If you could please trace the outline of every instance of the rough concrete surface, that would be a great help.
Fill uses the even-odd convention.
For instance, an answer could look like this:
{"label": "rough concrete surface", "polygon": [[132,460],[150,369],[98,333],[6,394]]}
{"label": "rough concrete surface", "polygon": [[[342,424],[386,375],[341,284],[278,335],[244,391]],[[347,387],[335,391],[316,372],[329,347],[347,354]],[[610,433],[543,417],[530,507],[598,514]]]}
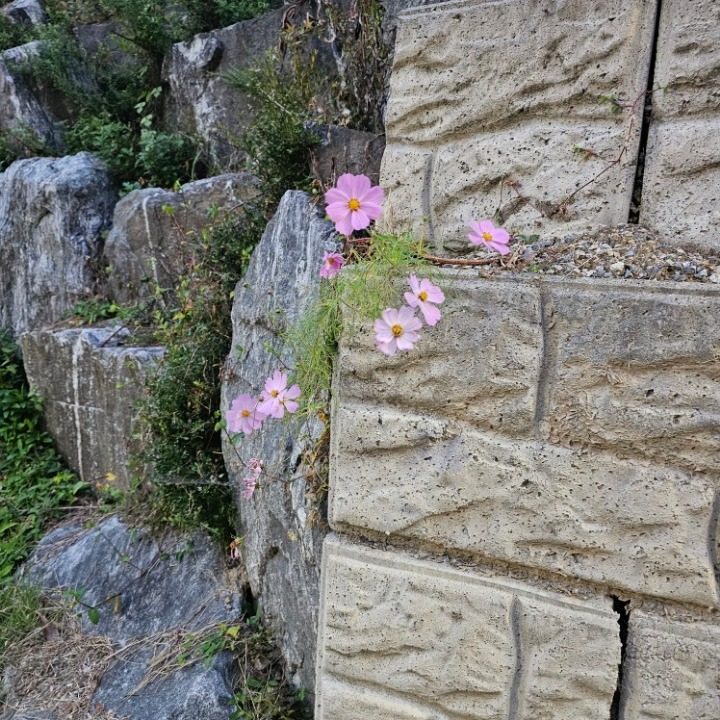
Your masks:
{"label": "rough concrete surface", "polygon": [[21,336],[24,365],[31,387],[43,399],[45,423],[63,457],[83,480],[96,486],[107,486],[125,490],[130,489],[132,477],[131,459],[141,446],[137,424],[139,402],[145,395],[145,381],[158,365],[165,351],[160,347],[134,347],[128,344],[129,331],[121,326],[38,331]]}
{"label": "rough concrete surface", "polygon": [[[629,113],[618,113],[608,97],[631,103],[645,92],[656,4],[642,0],[559,1],[552,4],[461,0],[407,10],[399,16],[386,120],[388,149],[383,160],[381,179],[388,192],[384,224],[397,229],[412,228],[440,249],[456,251],[467,247],[467,222],[502,211],[507,228],[516,233],[559,232],[627,222],[635,174],[642,102],[634,106],[632,128]],[[576,190],[599,175],[625,146],[623,159],[567,202]],[[517,193],[503,183],[515,182]],[[592,151],[590,158],[578,148]]]}
{"label": "rough concrete surface", "polygon": [[720,22],[720,2],[716,0],[662,0],[652,101],[652,119],[648,138],[640,220],[644,224],[658,231],[672,244],[694,243],[702,247],[720,249],[720,94],[717,77],[720,70],[720,44],[717,39]]}
{"label": "rough concrete surface", "polygon": [[318,655],[318,697],[316,709],[317,720],[359,720],[371,717],[381,720],[416,720],[430,718],[548,720],[607,720],[616,685],[620,648],[617,621],[608,601],[583,603],[497,578],[489,578],[450,568],[439,562],[418,560],[406,555],[354,546],[330,536],[325,542],[323,562],[323,603],[321,611],[321,644]]}
{"label": "rough concrete surface", "polygon": [[630,616],[627,659],[624,667],[621,716],[622,720],[715,720],[720,717],[720,626],[704,623],[670,621],[667,617],[653,617],[641,611],[633,611]]}
{"label": "rough concrete surface", "polygon": [[580,578],[607,586],[710,607],[718,603],[716,548],[717,443],[720,436],[720,333],[710,331],[720,305],[718,289],[626,282],[565,281],[518,276],[502,281],[472,280],[472,273],[445,272],[438,281],[446,291],[443,318],[435,329],[426,328],[416,350],[387,358],[374,349],[371,325],[347,323],[340,349],[334,399],[331,463],[330,521],[334,528],[393,535]]}

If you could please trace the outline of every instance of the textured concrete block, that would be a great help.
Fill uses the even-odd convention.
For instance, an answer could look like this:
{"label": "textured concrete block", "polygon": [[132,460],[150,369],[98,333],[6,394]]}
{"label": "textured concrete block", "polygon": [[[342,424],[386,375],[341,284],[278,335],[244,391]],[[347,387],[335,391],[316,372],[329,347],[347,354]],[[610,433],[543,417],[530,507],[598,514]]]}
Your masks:
{"label": "textured concrete block", "polygon": [[[389,151],[384,158],[381,179],[388,192],[387,212],[398,225],[426,231],[437,246],[453,250],[467,247],[464,223],[473,217],[490,216],[500,206],[509,228],[518,232],[533,230],[561,231],[627,221],[635,171],[642,102],[634,108],[635,122],[629,133],[629,118],[604,98],[613,97],[630,103],[645,90],[649,63],[655,4],[641,0],[560,1],[552,3],[510,1],[488,2],[464,0],[409,10],[400,16],[386,120]],[[396,189],[410,180],[401,158],[414,154],[431,155],[416,186],[423,193],[421,202]],[[566,203],[572,193],[604,170],[626,145],[623,160]],[[509,178],[521,184],[522,201],[506,188],[502,197],[502,185]],[[596,154],[588,160],[577,148],[590,149]],[[423,228],[418,221],[429,216],[429,227]]]}
{"label": "textured concrete block", "polygon": [[720,332],[713,332],[720,292],[633,284],[526,280],[488,282],[448,273],[442,323],[425,333],[415,351],[387,358],[373,349],[370,325],[346,323],[335,388],[331,450],[330,521],[337,530],[351,528],[400,536],[638,592],[708,606],[718,603],[715,562],[717,539],[714,506],[717,489],[717,450],[720,433]]}
{"label": "textured concrete block", "polygon": [[163,347],[125,347],[129,332],[119,327],[92,328],[42,331],[24,334],[20,339],[26,371],[31,387],[44,401],[44,418],[48,429],[68,463],[83,480],[96,485],[105,484],[126,489],[130,487],[132,474],[130,468],[131,456],[140,449],[140,439],[136,436],[138,411],[137,404],[144,395],[146,379],[162,358]]}
{"label": "textured concrete block", "polygon": [[428,720],[439,718],[498,720],[510,717],[527,720],[586,720],[607,718],[616,683],[620,649],[617,621],[607,603],[585,604],[516,584],[462,572],[439,563],[420,561],[405,555],[352,546],[331,538],[324,545],[321,637],[316,717],[320,720],[356,720],[372,717],[381,720]]}
{"label": "textured concrete block", "polygon": [[656,286],[649,284],[557,284],[551,285],[546,313],[551,326],[547,351],[554,361],[545,378],[546,416],[542,423],[545,437],[560,445],[589,446],[623,457],[645,458],[661,464],[719,475],[720,469],[720,295],[715,289]]}
{"label": "textured concrete block", "polygon": [[[532,436],[538,378],[541,370],[543,340],[539,289],[530,282],[493,283],[474,280],[471,273],[444,273],[441,283],[447,298],[443,308],[443,318],[436,328],[425,330],[419,344],[411,354],[401,353],[389,359],[376,351],[371,323],[355,326],[351,317],[346,324],[349,329],[341,343],[338,362],[340,385],[336,391],[345,403],[373,398],[411,413],[433,412],[438,422],[447,419],[463,420],[479,428],[501,431],[507,435],[526,438]],[[398,284],[398,301],[406,288]]]}
{"label": "textured concrete block", "polygon": [[671,622],[664,618],[654,618],[644,613],[633,611],[630,618],[628,645],[623,675],[622,700],[620,717],[624,720],[716,720],[720,717],[720,626],[701,623]]}
{"label": "textured concrete block", "polygon": [[720,245],[717,229],[720,224],[720,94],[716,77],[720,68],[720,44],[717,39],[720,22],[720,2],[716,0],[663,0],[657,45],[652,122],[648,139],[640,221],[658,231],[669,241],[678,244],[693,243],[707,248],[718,249]]}

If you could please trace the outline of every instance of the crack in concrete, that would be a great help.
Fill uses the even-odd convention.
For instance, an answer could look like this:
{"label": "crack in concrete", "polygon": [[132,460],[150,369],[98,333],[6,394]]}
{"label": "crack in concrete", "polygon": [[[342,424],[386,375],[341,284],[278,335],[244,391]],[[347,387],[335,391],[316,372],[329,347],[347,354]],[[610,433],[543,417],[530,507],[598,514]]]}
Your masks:
{"label": "crack in concrete", "polygon": [[523,709],[524,691],[527,681],[528,667],[524,661],[522,637],[523,624],[522,605],[518,597],[514,595],[510,608],[510,624],[515,650],[515,662],[513,678],[509,694],[509,701],[508,720],[523,720]]}
{"label": "crack in concrete", "polygon": [[628,224],[639,224],[646,161],[646,153],[653,110],[653,89],[657,56],[658,39],[660,30],[660,20],[662,8],[662,0],[657,0],[654,22],[653,36],[651,40],[650,57],[641,123],[640,136],[638,144],[636,168],[628,218]]}
{"label": "crack in concrete", "polygon": [[609,720],[620,720],[620,712],[624,670],[625,666],[630,612],[628,608],[630,601],[623,601],[612,595],[613,609],[618,616],[619,635],[621,651],[620,662],[618,665],[618,671],[617,682],[610,709]]}

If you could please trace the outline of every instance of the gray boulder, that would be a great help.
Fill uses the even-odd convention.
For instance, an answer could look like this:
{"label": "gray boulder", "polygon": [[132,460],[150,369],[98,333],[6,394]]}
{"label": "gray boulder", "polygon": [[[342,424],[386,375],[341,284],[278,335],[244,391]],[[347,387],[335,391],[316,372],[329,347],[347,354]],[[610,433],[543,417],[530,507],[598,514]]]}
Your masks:
{"label": "gray boulder", "polygon": [[23,334],[20,339],[26,373],[32,388],[43,399],[45,424],[70,467],[85,481],[96,487],[107,486],[125,490],[130,489],[133,473],[130,462],[142,445],[137,426],[138,404],[145,394],[145,381],[158,365],[165,351],[160,347],[132,347],[129,331],[120,325],[97,328],[78,328],[58,330],[46,330]]}
{"label": "gray boulder", "polygon": [[48,19],[42,4],[39,0],[14,0],[0,9],[0,12],[10,19],[15,22],[34,26],[43,24]]}
{"label": "gray boulder", "polygon": [[22,73],[23,66],[27,66],[38,53],[40,46],[40,41],[34,41],[0,53],[0,131],[8,150],[16,157],[25,157],[38,154],[42,150],[56,151],[62,149],[62,139],[59,127],[54,117],[40,99],[31,84]]}
{"label": "gray boulder", "polygon": [[[165,649],[176,633],[206,628],[214,624],[236,622],[242,611],[240,591],[236,579],[226,570],[221,551],[202,533],[188,534],[169,533],[154,539],[144,528],[132,527],[113,515],[89,530],[77,521],[57,528],[44,537],[22,571],[23,579],[47,590],[73,590],[82,599],[78,607],[83,633],[106,636],[120,652],[101,678],[91,704],[98,710],[108,709],[129,720],[230,720],[232,657],[221,652],[208,667],[200,663],[183,670],[167,673],[144,685],[153,653]],[[40,707],[23,709],[28,718],[46,709]],[[91,622],[88,610],[91,606],[100,612],[96,623]]]}
{"label": "gray boulder", "polygon": [[373,184],[379,184],[380,166],[385,146],[385,135],[355,130],[339,126],[326,125],[313,127],[320,139],[320,144],[312,151],[312,166],[313,174],[323,187],[333,186],[340,175],[344,173],[363,174],[369,176]]}
{"label": "gray boulder", "polygon": [[[269,420],[261,430],[233,445],[226,440],[223,451],[228,474],[236,490],[244,559],[253,591],[283,653],[294,683],[313,691],[314,681],[321,543],[326,532],[325,511],[311,483],[306,478],[302,461],[304,452],[314,447],[324,428],[318,420],[303,421]],[[232,352],[226,363],[222,393],[223,414],[236,396],[245,393],[258,394],[268,376],[277,369],[294,363],[284,334],[318,295],[320,280],[318,273],[324,251],[337,247],[333,226],[322,217],[305,192],[287,191],[254,253],[248,270],[236,289],[232,317],[233,325]],[[250,500],[243,499],[240,492],[245,471],[242,463],[254,456],[265,464],[258,489]]]}
{"label": "gray boulder", "polygon": [[166,121],[171,128],[201,135],[206,143],[211,163],[221,168],[240,167],[245,157],[238,149],[237,143],[253,118],[250,103],[246,95],[229,84],[224,77],[227,72],[251,67],[267,53],[279,45],[285,10],[280,8],[253,19],[237,23],[226,28],[198,35],[186,42],[174,44],[163,62],[162,77],[169,84],[168,103],[166,110]]}
{"label": "gray boulder", "polygon": [[62,318],[78,299],[92,292],[95,275],[94,268],[99,258],[102,245],[102,233],[109,226],[116,197],[115,189],[104,164],[88,152],[62,158],[40,158],[18,161],[0,175],[0,326],[16,334],[49,325]]}
{"label": "gray boulder", "polygon": [[127,303],[148,300],[155,296],[157,287],[164,290],[173,288],[184,269],[184,263],[193,247],[193,238],[210,220],[215,211],[228,212],[248,204],[258,195],[255,177],[245,173],[218,176],[186,184],[177,192],[155,188],[134,191],[120,200],[115,209],[113,225],[104,246],[104,261],[109,266],[108,289],[113,299],[120,303]]}

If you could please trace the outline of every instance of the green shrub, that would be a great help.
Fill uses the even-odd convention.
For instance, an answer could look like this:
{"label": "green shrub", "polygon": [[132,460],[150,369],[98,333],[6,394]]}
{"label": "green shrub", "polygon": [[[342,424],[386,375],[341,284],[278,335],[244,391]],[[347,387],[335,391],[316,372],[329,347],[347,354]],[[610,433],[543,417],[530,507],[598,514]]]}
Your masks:
{"label": "green shrub", "polygon": [[38,540],[47,521],[59,515],[60,508],[73,502],[86,487],[64,465],[55,449],[51,437],[41,428],[41,410],[39,400],[30,393],[14,343],[6,334],[0,332],[0,581],[10,576],[18,563],[26,556],[33,542]]}
{"label": "green shrub", "polygon": [[307,121],[314,119],[311,108],[315,97],[322,92],[323,83],[316,69],[314,60],[294,52],[284,65],[276,53],[270,53],[253,68],[235,71],[228,74],[227,79],[230,84],[242,90],[250,97],[254,118],[242,141],[242,148],[249,155],[249,169],[261,180],[264,196],[269,206],[276,204],[285,191],[292,188],[310,189],[310,151],[318,142],[317,137],[306,125]]}
{"label": "green shrub", "polygon": [[150,467],[155,515],[174,525],[201,525],[228,542],[233,532],[233,503],[225,472],[221,449],[219,422],[221,369],[230,350],[232,329],[230,315],[234,288],[245,269],[253,248],[260,238],[266,219],[257,211],[246,209],[237,214],[217,219],[196,239],[197,249],[187,261],[188,273],[176,289],[177,305],[157,318],[156,337],[168,350],[157,374],[150,383],[148,397],[141,411],[142,422],[150,442],[139,464]]}
{"label": "green shrub", "polygon": [[25,25],[13,22],[0,12],[0,52],[24,44],[32,39],[32,31]]}
{"label": "green shrub", "polygon": [[185,0],[184,5],[187,11],[187,19],[186,23],[187,31],[190,35],[228,26],[237,22],[253,18],[267,11],[274,4],[281,4],[267,0]]}

